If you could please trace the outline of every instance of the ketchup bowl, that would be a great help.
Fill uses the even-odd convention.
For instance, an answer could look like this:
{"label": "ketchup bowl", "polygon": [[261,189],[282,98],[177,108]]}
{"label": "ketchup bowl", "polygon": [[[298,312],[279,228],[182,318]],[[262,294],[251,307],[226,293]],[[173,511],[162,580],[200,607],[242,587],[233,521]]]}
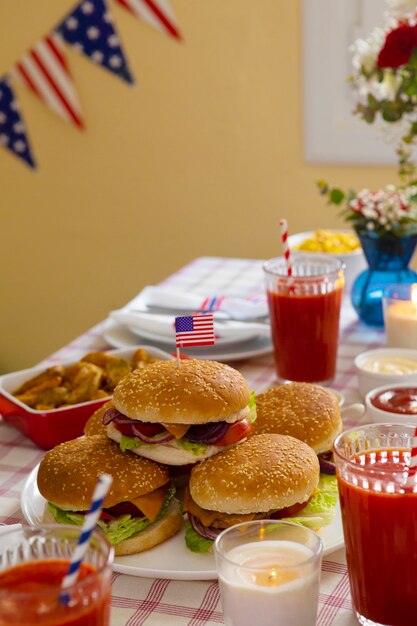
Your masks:
{"label": "ketchup bowl", "polygon": [[417,383],[404,382],[395,384],[385,385],[372,390],[366,395],[365,400],[367,415],[371,421],[378,423],[384,422],[399,423],[409,423],[417,426]]}

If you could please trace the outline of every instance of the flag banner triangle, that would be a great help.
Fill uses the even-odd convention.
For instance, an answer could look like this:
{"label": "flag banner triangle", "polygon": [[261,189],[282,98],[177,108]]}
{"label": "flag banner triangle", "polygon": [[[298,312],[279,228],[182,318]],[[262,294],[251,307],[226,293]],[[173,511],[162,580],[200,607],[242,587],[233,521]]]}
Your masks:
{"label": "flag banner triangle", "polygon": [[0,78],[0,145],[10,151],[32,168],[36,168],[36,166],[26,132],[26,128],[23,119],[20,114],[20,107],[13,90],[7,77]]}
{"label": "flag banner triangle", "polygon": [[174,14],[170,5],[169,0],[113,0],[117,3],[129,11],[136,16],[162,32],[167,33],[176,38],[181,40],[181,35],[178,28]]}
{"label": "flag banner triangle", "polygon": [[84,127],[81,114],[81,110],[74,84],[65,56],[65,50],[60,36],[56,33],[51,33],[36,43],[27,53],[23,55],[14,68],[16,77],[48,106],[65,120],[80,128]]}
{"label": "flag banner triangle", "polygon": [[135,83],[122,48],[119,36],[113,24],[112,16],[103,0],[81,0],[73,11],[69,13],[56,29],[67,43],[96,63],[130,84]]}

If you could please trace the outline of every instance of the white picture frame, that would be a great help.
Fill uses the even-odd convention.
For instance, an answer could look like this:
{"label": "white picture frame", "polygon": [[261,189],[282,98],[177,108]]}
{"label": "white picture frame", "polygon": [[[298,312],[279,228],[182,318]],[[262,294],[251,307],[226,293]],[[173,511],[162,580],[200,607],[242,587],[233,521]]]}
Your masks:
{"label": "white picture frame", "polygon": [[395,143],[385,131],[383,124],[368,124],[352,113],[356,103],[347,78],[352,72],[350,46],[354,40],[360,37],[366,38],[374,27],[382,23],[385,4],[382,0],[302,0],[302,46],[303,86],[304,156],[306,161],[311,163],[396,164]]}

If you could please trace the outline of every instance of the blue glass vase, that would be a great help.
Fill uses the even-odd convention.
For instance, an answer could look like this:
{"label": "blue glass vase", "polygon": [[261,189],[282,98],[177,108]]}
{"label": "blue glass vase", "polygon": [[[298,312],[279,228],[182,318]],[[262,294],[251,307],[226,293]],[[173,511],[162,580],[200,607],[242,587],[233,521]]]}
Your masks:
{"label": "blue glass vase", "polygon": [[385,287],[391,284],[400,283],[412,283],[417,282],[417,273],[408,267],[417,242],[417,235],[397,236],[390,234],[380,236],[372,232],[363,233],[359,232],[358,234],[369,268],[358,275],[352,286],[351,297],[352,304],[361,320],[371,326],[381,327],[384,323],[383,318],[382,300]]}

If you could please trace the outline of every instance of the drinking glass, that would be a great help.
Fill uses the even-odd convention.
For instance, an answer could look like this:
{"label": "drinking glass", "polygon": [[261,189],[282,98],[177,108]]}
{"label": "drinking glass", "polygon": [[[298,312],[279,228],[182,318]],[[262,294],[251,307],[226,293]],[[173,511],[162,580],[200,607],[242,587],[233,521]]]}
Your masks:
{"label": "drinking glass", "polygon": [[5,532],[0,535],[0,626],[40,626],[108,626],[110,613],[111,569],[114,553],[113,548],[102,534],[96,531],[92,535],[77,581],[65,591],[69,598],[68,602],[63,602],[60,597],[62,579],[65,575],[82,530],[78,527],[59,524],[46,524],[33,527],[24,527]]}
{"label": "drinking glass", "polygon": [[236,525],[222,532],[215,541],[215,557],[221,592],[225,626],[299,626],[315,626],[317,613],[322,553],[322,543],[317,534],[305,527],[292,523],[275,520],[260,520]]}
{"label": "drinking glass", "polygon": [[411,626],[415,621],[417,598],[416,572],[417,568],[417,491],[415,480],[411,486],[407,484],[407,466],[410,450],[415,444],[415,424],[371,424],[344,432],[335,440],[335,458],[341,506],[348,571],[354,611],[360,624],[367,626]]}
{"label": "drinking glass", "polygon": [[344,280],[342,262],[335,258],[318,255],[313,257],[297,255],[292,262],[293,276],[288,276],[285,258],[281,257],[266,261],[263,266],[266,284],[276,367],[278,378],[283,381],[294,381],[326,384],[332,381],[335,376],[340,312]]}

